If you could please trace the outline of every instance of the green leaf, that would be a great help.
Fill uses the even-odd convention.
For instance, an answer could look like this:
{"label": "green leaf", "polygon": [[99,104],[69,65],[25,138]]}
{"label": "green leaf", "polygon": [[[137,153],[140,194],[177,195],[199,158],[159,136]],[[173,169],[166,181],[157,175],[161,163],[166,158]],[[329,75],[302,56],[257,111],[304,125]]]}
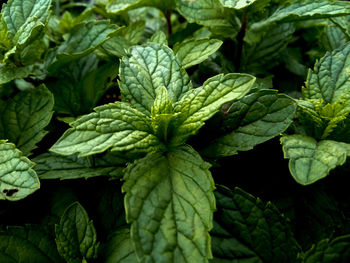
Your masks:
{"label": "green leaf", "polygon": [[209,170],[209,164],[204,162],[196,152],[188,146],[183,146],[164,154],[158,152],[149,154],[145,158],[138,160],[127,168],[123,188],[125,194],[125,203],[127,222],[131,224],[131,236],[138,258],[147,262],[207,262],[211,256],[209,231],[212,227],[212,215],[215,208],[215,199],[213,194],[214,184]]}
{"label": "green leaf", "polygon": [[348,92],[350,88],[350,44],[346,44],[346,45],[342,47],[331,52],[327,52],[326,55],[317,62],[313,70],[309,70],[307,78],[303,92],[304,97],[310,99],[323,99],[324,104],[329,103],[335,103],[343,94]]}
{"label": "green leaf", "polygon": [[96,258],[99,244],[96,240],[96,232],[92,221],[90,221],[86,212],[84,208],[77,202],[69,206],[61,217],[60,224],[55,227],[57,249],[61,256],[69,263],[75,263],[82,262],[82,259],[88,260],[91,259]]}
{"label": "green leaf", "polygon": [[189,39],[179,44],[174,46],[174,51],[176,55],[179,59],[183,67],[184,68],[188,68],[200,63],[207,59],[211,55],[217,51],[223,43],[221,40],[213,39]]}
{"label": "green leaf", "polygon": [[224,8],[218,0],[197,0],[193,1],[185,0],[177,0],[177,10],[181,15],[185,17],[188,22],[193,23],[198,23],[198,24],[210,27],[213,30],[218,31],[222,35],[233,38],[238,32],[239,28],[237,24],[230,21],[230,18],[234,17],[228,8]]}
{"label": "green leaf", "polygon": [[335,1],[321,0],[316,2],[311,0],[298,0],[293,2],[289,5],[281,5],[269,18],[251,25],[251,30],[256,32],[261,30],[276,23],[290,22],[301,21],[311,19],[315,19],[328,18],[348,15],[350,11],[350,3],[342,1]]}
{"label": "green leaf", "polygon": [[350,259],[350,235],[346,235],[344,236],[340,236],[336,238],[332,239],[324,239],[320,241],[304,254],[304,263],[330,263],[337,262],[342,263],[340,262],[347,263]]}
{"label": "green leaf", "polygon": [[346,18],[341,17],[338,18],[330,19],[328,26],[326,26],[323,34],[322,34],[320,39],[323,46],[327,51],[332,51],[344,45],[348,42],[349,38],[349,36],[345,33],[343,28],[338,26],[338,23],[335,23],[331,21],[342,22],[344,22],[342,23],[348,22]]}
{"label": "green leaf", "polygon": [[151,116],[154,117],[158,115],[159,114],[168,114],[173,113],[173,107],[172,103],[169,98],[167,89],[163,86],[156,90],[156,97],[154,101],[154,103],[151,109]]}
{"label": "green leaf", "polygon": [[148,41],[149,42],[154,42],[164,45],[168,45],[168,42],[166,34],[162,31],[156,31],[151,37]]}
{"label": "green leaf", "polygon": [[25,42],[24,38],[26,38],[24,34],[29,36],[30,35],[29,31],[36,27],[41,25],[43,26],[47,21],[49,14],[49,9],[51,5],[51,0],[29,0],[25,1],[19,0],[9,0],[7,3],[3,5],[2,11],[5,21],[7,25],[7,29],[11,32],[13,38],[14,36],[17,40],[15,43],[20,39],[22,39],[21,43]]}
{"label": "green leaf", "polygon": [[242,9],[247,7],[251,5],[255,2],[259,2],[256,0],[220,0],[220,1],[224,7],[226,7],[236,9]]}
{"label": "green leaf", "polygon": [[219,110],[223,104],[239,99],[249,92],[255,81],[255,77],[247,74],[232,73],[225,75],[221,74],[213,77],[205,81],[202,87],[191,90],[185,94],[181,100],[174,105],[174,113],[180,113],[178,117],[174,120],[174,126],[176,129],[173,134],[172,143],[174,145],[178,145],[184,143],[188,137],[196,133],[204,124],[204,122],[214,115]]}
{"label": "green leaf", "polygon": [[114,232],[111,237],[107,242],[105,250],[103,251],[104,263],[133,263],[138,262],[134,248],[130,237],[130,233],[129,229],[124,228]]}
{"label": "green leaf", "polygon": [[181,66],[181,64],[171,49],[157,43],[151,42],[145,45],[133,47],[130,51],[130,55],[121,59],[120,72],[120,87],[123,101],[128,101],[137,109],[147,115],[150,115],[151,110],[156,94],[156,90],[163,86],[167,88],[170,100],[174,102],[178,101],[182,97],[184,93],[192,88],[192,85],[186,72]]}
{"label": "green leaf", "polygon": [[18,79],[27,77],[29,74],[30,73],[27,67],[17,67],[13,65],[9,64],[3,65],[5,64],[0,63],[0,85],[3,84],[7,83],[15,79]]}
{"label": "green leaf", "polygon": [[63,180],[84,178],[87,179],[92,177],[103,176],[109,176],[114,174],[121,168],[115,167],[112,165],[107,166],[99,165],[94,165],[94,166],[90,163],[88,158],[79,158],[75,155],[69,156],[63,156],[52,153],[45,153],[40,155],[33,159],[36,164],[34,168],[40,179],[59,179]]}
{"label": "green leaf", "polygon": [[293,263],[298,262],[297,257],[298,253],[301,252],[300,248],[294,237],[287,219],[279,212],[275,206],[270,203],[265,204],[258,198],[254,197],[240,189],[236,188],[232,191],[223,187],[218,187],[215,195],[217,202],[217,210],[214,214],[214,228],[211,232],[212,242],[212,247],[214,258],[213,262],[228,262],[243,263],[247,262],[262,263],[278,263],[282,262],[289,263]]}
{"label": "green leaf", "polygon": [[94,20],[93,8],[87,8],[81,13],[77,16],[72,16],[72,15],[69,11],[65,11],[61,17],[61,18],[58,25],[60,30],[63,34],[70,33],[72,29],[73,28],[77,25],[86,22]]}
{"label": "green leaf", "polygon": [[116,26],[112,25],[107,21],[100,20],[102,21],[92,21],[85,23],[79,24],[72,29],[67,37],[66,41],[61,44],[58,48],[56,52],[56,61],[49,67],[49,71],[57,71],[57,69],[70,62],[74,60],[82,57],[87,55],[93,51],[99,46],[109,39],[117,30]]}
{"label": "green leaf", "polygon": [[128,11],[129,10],[138,8],[146,6],[150,6],[157,7],[163,10],[172,9],[175,7],[175,1],[173,0],[110,0],[106,7],[107,12],[115,14],[119,14],[119,13]]}
{"label": "green leaf", "polygon": [[253,35],[254,39],[249,39],[249,35],[248,33],[245,39],[248,43],[243,46],[243,52],[242,56],[241,67],[247,72],[265,72],[269,69],[275,66],[280,58],[282,52],[284,51],[288,44],[292,40],[292,36],[295,30],[295,26],[291,23],[284,23],[273,27],[268,30],[263,30],[260,32]]}
{"label": "green leaf", "polygon": [[322,140],[318,142],[314,139],[310,137],[299,135],[291,135],[281,137],[281,142],[283,145],[284,157],[290,159],[289,163],[289,167],[291,174],[296,181],[303,185],[313,184],[314,182],[327,176],[331,170],[338,166],[343,165],[349,152],[349,145],[343,143],[330,140]]}
{"label": "green leaf", "polygon": [[112,148],[112,151],[132,151],[146,152],[161,146],[157,138],[153,135],[149,117],[134,109],[126,103],[121,102],[117,102],[95,108],[96,112],[83,116],[72,123],[72,128],[68,129],[56,143],[52,147],[50,150],[62,155],[70,155],[75,153],[79,153],[79,157],[100,153]]}
{"label": "green leaf", "polygon": [[61,263],[63,262],[57,251],[54,240],[38,226],[30,225],[26,225],[25,227],[13,226],[0,230],[0,262],[13,263]]}
{"label": "green leaf", "polygon": [[17,149],[14,144],[8,143],[4,140],[0,140],[0,200],[9,200],[14,201],[22,199],[31,194],[35,191],[40,188],[40,183],[36,173],[32,168],[35,165],[30,160],[23,156],[21,152]]}
{"label": "green leaf", "polygon": [[54,101],[51,92],[43,85],[36,88],[26,90],[17,94],[13,99],[9,99],[6,101],[0,101],[0,139],[7,139],[16,145],[25,155],[29,155],[32,150],[36,148],[36,144],[46,135],[46,131],[43,130],[50,122],[53,112],[52,112]]}
{"label": "green leaf", "polygon": [[214,140],[203,152],[206,156],[216,157],[223,156],[229,156],[235,154],[239,151],[246,151],[251,149],[255,146],[268,140],[276,136],[285,131],[292,122],[296,111],[296,103],[290,98],[283,94],[279,94],[274,90],[258,90],[253,93],[247,95],[241,99],[229,105],[227,110],[223,114],[222,128],[225,135]]}
{"label": "green leaf", "polygon": [[46,81],[48,88],[51,90],[55,97],[55,112],[63,114],[68,114],[71,116],[78,116],[89,113],[96,107],[99,101],[111,85],[111,81],[117,76],[118,70],[118,65],[115,61],[106,63],[98,67],[98,60],[95,55],[91,54],[78,60],[74,61],[59,71],[56,77]]}

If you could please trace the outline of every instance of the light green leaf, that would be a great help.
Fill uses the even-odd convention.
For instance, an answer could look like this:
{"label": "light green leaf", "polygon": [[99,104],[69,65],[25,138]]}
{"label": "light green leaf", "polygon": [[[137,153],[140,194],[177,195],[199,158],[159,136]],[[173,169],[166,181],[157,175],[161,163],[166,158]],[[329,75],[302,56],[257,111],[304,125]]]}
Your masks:
{"label": "light green leaf", "polygon": [[79,157],[100,153],[112,148],[112,151],[131,151],[146,152],[161,146],[157,138],[153,135],[149,117],[134,109],[126,103],[117,102],[95,108],[96,112],[83,116],[72,123],[72,128],[68,129],[56,143],[52,147],[50,150],[62,155],[70,155],[75,153],[79,153]]}
{"label": "light green leaf", "polygon": [[60,224],[55,226],[56,240],[57,248],[60,255],[69,263],[75,263],[82,262],[83,259],[87,260],[91,259],[96,258],[99,244],[96,240],[96,232],[92,221],[90,221],[86,212],[84,208],[77,202],[69,206],[61,217]]}
{"label": "light green leaf", "polygon": [[183,67],[184,68],[188,68],[200,63],[207,59],[211,55],[217,51],[223,43],[221,40],[213,39],[189,39],[179,44],[174,46],[174,51],[176,55],[179,59]]}
{"label": "light green leaf", "polygon": [[303,92],[304,97],[310,99],[323,99],[324,104],[329,103],[335,103],[343,94],[348,92],[350,88],[350,44],[346,44],[346,45],[342,47],[331,52],[327,52],[326,55],[317,62],[313,70],[309,70],[307,78]]}
{"label": "light green leaf", "polygon": [[315,245],[311,247],[311,249],[306,252],[304,256],[304,263],[321,263],[348,262],[350,259],[350,235],[346,235],[344,236],[340,236],[333,239],[324,239],[320,241]]}
{"label": "light green leaf", "polygon": [[225,75],[221,74],[213,77],[205,81],[202,87],[191,90],[185,94],[181,100],[174,105],[174,113],[181,113],[174,121],[174,126],[176,129],[173,134],[172,143],[174,145],[178,145],[184,143],[189,136],[195,134],[204,124],[204,122],[214,115],[219,110],[223,104],[239,99],[248,93],[255,81],[255,77],[247,74],[232,73]]}
{"label": "light green leaf", "polygon": [[167,37],[165,33],[162,31],[156,31],[151,37],[148,41],[149,42],[154,42],[165,45],[168,45]]}
{"label": "light green leaf", "polygon": [[69,156],[63,156],[52,153],[45,153],[40,155],[33,159],[36,164],[34,168],[40,179],[58,179],[62,180],[83,178],[87,179],[92,177],[103,176],[111,176],[117,173],[121,168],[116,167],[112,165],[107,166],[101,165],[94,165],[90,162],[88,158],[79,158],[75,155]]}
{"label": "light green leaf", "polygon": [[7,26],[2,13],[0,13],[0,52],[0,60],[2,60],[2,53],[7,51],[11,49],[12,45],[12,42],[10,36],[11,33],[8,31]]}
{"label": "light green leaf", "polygon": [[13,99],[9,99],[5,101],[0,101],[0,139],[7,139],[16,145],[25,155],[29,155],[32,150],[36,148],[36,144],[44,137],[47,132],[43,130],[49,123],[53,113],[52,111],[54,103],[53,97],[50,91],[43,85],[33,89],[28,89],[17,94]]}
{"label": "light green leaf", "polygon": [[168,135],[170,123],[174,116],[173,111],[173,106],[169,98],[167,90],[164,86],[156,91],[156,97],[153,105],[151,109],[152,126],[154,133],[160,141],[164,141],[167,142]]}
{"label": "light green leaf", "polygon": [[115,14],[119,14],[119,13],[128,11],[129,10],[138,8],[146,6],[150,6],[157,7],[163,10],[172,9],[175,7],[175,1],[173,0],[110,0],[106,7],[107,12]]}
{"label": "light green leaf", "polygon": [[99,20],[101,21],[92,21],[85,23],[79,24],[72,29],[65,42],[62,43],[58,48],[56,52],[57,60],[54,64],[50,66],[49,70],[54,72],[58,68],[65,64],[69,62],[87,55],[101,45],[106,41],[118,30],[116,26],[112,25],[107,21]]}
{"label": "light green leaf", "polygon": [[105,250],[103,251],[104,263],[133,263],[138,262],[132,241],[130,237],[130,233],[129,229],[124,228],[114,232],[111,237],[107,242]]}
{"label": "light green leaf", "polygon": [[233,38],[239,31],[239,27],[236,23],[232,23],[229,19],[234,17],[228,8],[224,8],[218,0],[197,0],[193,1],[185,0],[177,0],[177,10],[181,15],[185,17],[188,22],[193,23],[197,23],[209,27],[214,30],[225,36]]}
{"label": "light green leaf", "polygon": [[73,28],[77,25],[86,22],[91,21],[95,19],[94,15],[93,10],[92,8],[87,8],[81,13],[77,16],[72,16],[72,15],[69,11],[65,11],[61,17],[58,24],[61,33],[63,34],[70,33],[72,29]]}
{"label": "light green leaf", "polygon": [[256,32],[261,30],[276,23],[290,22],[301,21],[311,19],[329,18],[334,17],[348,15],[350,11],[350,3],[342,1],[335,1],[321,0],[316,2],[312,0],[296,0],[298,1],[293,1],[293,3],[289,5],[281,5],[269,18],[251,25],[251,30]]}
{"label": "light green leaf", "polygon": [[173,107],[172,103],[169,98],[167,89],[163,86],[156,90],[156,97],[154,101],[154,103],[151,109],[151,116],[154,117],[159,114],[168,114],[173,113]]}
{"label": "light green leaf", "polygon": [[343,143],[330,140],[322,140],[318,142],[314,139],[310,137],[299,135],[292,135],[288,136],[284,136],[280,139],[283,146],[284,157],[289,159],[289,167],[291,174],[298,183],[305,185],[311,184],[327,176],[331,170],[338,166],[343,165],[349,152],[349,145]]}
{"label": "light green leaf", "polygon": [[49,9],[51,5],[51,0],[28,0],[24,1],[20,0],[10,0],[5,4],[3,5],[2,12],[4,16],[4,19],[7,25],[8,30],[12,33],[12,39],[17,34],[16,39],[22,39],[21,43],[25,42],[23,38],[22,34],[30,35],[29,31],[38,26],[39,25],[44,25],[47,21],[49,14]]}
{"label": "light green leaf", "polygon": [[27,67],[18,67],[9,64],[5,65],[1,63],[0,64],[0,85],[3,84],[7,83],[15,79],[18,79],[27,77],[30,73]]}
{"label": "light green leaf", "polygon": [[247,7],[251,5],[258,0],[220,0],[220,1],[224,7],[226,7],[236,9],[242,9]]}
{"label": "light green leaf", "polygon": [[169,98],[167,89],[164,86],[156,91],[156,97],[153,105],[151,109],[151,114],[152,126],[154,133],[160,141],[167,142],[168,133],[170,133],[169,128],[171,120],[174,118],[173,110],[173,106]]}
{"label": "light green leaf", "polygon": [[214,258],[211,262],[220,263],[226,263],[230,262],[241,263],[278,263],[282,262],[287,263],[294,263],[298,262],[297,257],[301,250],[294,236],[288,221],[277,209],[273,204],[269,203],[265,204],[258,198],[256,198],[240,189],[236,188],[232,191],[223,187],[218,187],[215,195],[217,202],[217,210],[214,214],[214,228],[211,232],[212,242],[212,247]]}
{"label": "light green leaf", "polygon": [[120,87],[123,101],[128,101],[137,109],[147,115],[149,115],[156,95],[156,90],[164,86],[167,88],[170,100],[174,102],[178,101],[182,97],[184,93],[192,88],[192,85],[186,72],[181,66],[181,64],[174,54],[172,50],[166,46],[152,42],[145,45],[133,47],[130,51],[130,55],[121,59],[120,72]]}
{"label": "light green leaf", "polygon": [[127,168],[123,188],[125,194],[125,203],[127,222],[131,224],[131,236],[138,258],[147,262],[207,262],[211,258],[210,239],[208,232],[212,227],[212,215],[215,208],[215,199],[213,194],[214,184],[209,170],[209,164],[204,162],[192,148],[186,146],[177,148],[164,155],[158,152],[149,154],[145,158],[138,160]]}
{"label": "light green leaf", "polygon": [[0,200],[9,200],[14,201],[22,199],[31,194],[35,191],[40,188],[40,183],[36,173],[32,168],[35,165],[30,160],[23,156],[21,152],[17,149],[14,144],[8,143],[4,140],[0,140]]}
{"label": "light green leaf", "polygon": [[59,255],[55,244],[52,238],[39,227],[32,225],[26,225],[25,227],[13,226],[9,227],[6,229],[0,230],[0,262],[7,263],[62,263],[63,261]]}
{"label": "light green leaf", "polygon": [[203,152],[204,155],[214,157],[235,155],[238,151],[246,151],[251,149],[255,146],[268,140],[276,136],[285,131],[292,122],[296,111],[296,104],[292,99],[285,95],[279,94],[274,90],[258,90],[253,93],[249,94],[230,105],[227,105],[228,109],[223,114],[224,119],[221,125],[225,127],[223,131],[225,135],[214,140]]}

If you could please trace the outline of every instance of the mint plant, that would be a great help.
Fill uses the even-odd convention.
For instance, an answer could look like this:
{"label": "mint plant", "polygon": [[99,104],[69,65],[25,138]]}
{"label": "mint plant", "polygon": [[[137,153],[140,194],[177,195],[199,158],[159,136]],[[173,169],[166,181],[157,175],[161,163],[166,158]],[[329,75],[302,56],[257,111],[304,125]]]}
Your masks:
{"label": "mint plant", "polygon": [[[121,59],[120,72],[120,86],[124,101],[97,107],[96,112],[77,119],[50,150],[65,156],[79,152],[79,156],[87,156],[103,152],[111,148],[112,151],[149,152],[145,157],[128,166],[124,176],[125,205],[127,220],[131,225],[131,234],[137,250],[139,260],[163,261],[188,260],[204,262],[211,257],[210,242],[208,231],[212,228],[212,215],[215,208],[215,199],[213,195],[214,185],[209,169],[209,165],[190,147],[185,145],[186,139],[203,126],[204,122],[217,112],[223,104],[244,96],[253,85],[255,77],[245,74],[237,74],[219,75],[209,79],[200,88],[194,89],[179,61],[168,47],[157,43],[150,43],[143,46],[138,46],[130,50],[130,55]],[[167,232],[168,227],[175,228],[164,237],[160,233]],[[195,194],[190,189],[197,189]],[[197,240],[196,236],[204,237]],[[194,230],[192,224],[196,224]]]}
{"label": "mint plant", "polygon": [[350,261],[349,247],[350,203],[346,181],[349,168],[349,72],[350,32],[349,25],[350,5],[348,1],[272,0],[168,0],[164,1],[124,0],[9,0],[1,6],[0,24],[0,262],[9,263],[86,262],[180,262],[337,263]]}

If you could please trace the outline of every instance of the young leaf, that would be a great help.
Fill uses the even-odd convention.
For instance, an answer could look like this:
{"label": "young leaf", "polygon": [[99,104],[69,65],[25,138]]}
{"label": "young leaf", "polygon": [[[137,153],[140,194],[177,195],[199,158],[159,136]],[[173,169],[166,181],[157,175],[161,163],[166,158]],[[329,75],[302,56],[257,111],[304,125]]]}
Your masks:
{"label": "young leaf", "polygon": [[167,37],[165,33],[161,31],[156,31],[151,37],[148,41],[149,42],[154,42],[164,45],[168,45],[168,42]]}
{"label": "young leaf", "polygon": [[221,40],[213,39],[189,39],[179,44],[174,46],[174,51],[176,55],[179,59],[183,67],[184,68],[188,68],[200,63],[207,59],[211,55],[217,51],[223,43]]}
{"label": "young leaf", "polygon": [[22,199],[31,194],[35,191],[40,188],[40,183],[36,173],[32,168],[35,165],[30,160],[23,156],[21,152],[17,149],[16,149],[14,144],[5,142],[7,141],[0,140],[0,200],[9,200],[14,201]]}
{"label": "young leaf", "polygon": [[134,263],[138,261],[132,242],[129,229],[123,228],[123,229],[115,231],[107,242],[105,250],[103,251],[104,263]]}
{"label": "young leaf", "polygon": [[319,263],[348,262],[350,259],[350,235],[341,236],[333,239],[332,240],[328,239],[324,239],[320,241],[304,254],[304,263]]}
{"label": "young leaf", "polygon": [[293,263],[297,262],[297,255],[301,250],[293,235],[289,223],[271,203],[264,204],[260,199],[254,197],[240,189],[236,188],[232,191],[223,187],[218,187],[215,195],[217,202],[217,210],[214,214],[214,228],[211,232],[212,240],[212,247],[214,258],[213,262],[234,262],[241,263],[248,262],[263,263],[267,262],[272,263],[278,263],[282,262],[289,263]]}
{"label": "young leaf", "polygon": [[59,255],[54,240],[38,226],[31,225],[27,225],[24,227],[16,227],[12,226],[0,231],[0,262],[13,263],[62,263],[63,261]]}
{"label": "young leaf", "polygon": [[238,33],[239,29],[237,25],[230,22],[229,18],[233,17],[231,12],[227,8],[223,8],[219,0],[198,0],[194,1],[184,0],[177,0],[177,10],[181,15],[185,17],[188,22],[193,23],[198,23],[198,24],[210,27],[212,29],[217,30],[221,34],[232,38]]}
{"label": "young leaf", "polygon": [[291,135],[281,137],[281,142],[283,145],[284,157],[289,159],[289,168],[292,175],[297,182],[304,185],[311,184],[320,179],[326,177],[331,170],[338,166],[343,165],[349,152],[349,145],[343,143],[330,140],[322,140],[318,142],[314,139],[310,137],[299,135]]}
{"label": "young leaf", "polygon": [[162,262],[207,262],[211,256],[209,231],[212,227],[212,214],[215,207],[215,201],[213,193],[214,185],[209,169],[209,164],[204,162],[196,152],[188,146],[184,146],[175,149],[165,155],[159,152],[149,154],[145,158],[138,160],[127,168],[123,188],[125,194],[125,203],[127,222],[131,224],[131,237],[136,249],[139,260],[147,262],[157,261]]}
{"label": "young leaf", "polygon": [[75,153],[79,153],[79,157],[100,153],[112,148],[112,151],[133,151],[146,152],[161,146],[158,140],[152,133],[149,117],[134,109],[126,103],[121,102],[116,102],[95,108],[96,112],[83,116],[72,123],[72,128],[66,131],[58,141],[54,144],[50,150],[62,155],[70,155]]}
{"label": "young leaf", "polygon": [[87,260],[91,259],[96,258],[99,244],[96,240],[96,232],[94,227],[92,221],[90,221],[86,212],[84,208],[77,202],[69,206],[61,217],[60,224],[55,226],[56,240],[57,248],[60,255],[69,263],[73,263],[80,262],[84,259]]}
{"label": "young leaf", "polygon": [[92,166],[89,162],[88,158],[79,158],[75,155],[69,156],[63,156],[52,153],[45,153],[40,155],[33,159],[36,164],[34,168],[40,179],[59,179],[63,180],[85,178],[85,179],[98,176],[109,176],[116,173],[120,168],[113,166],[114,165],[106,166],[98,165]]}
{"label": "young leaf", "polygon": [[34,89],[28,89],[17,94],[13,99],[9,99],[5,102],[0,100],[0,139],[7,139],[16,145],[25,155],[29,155],[32,150],[36,148],[36,144],[44,137],[46,133],[43,129],[49,124],[53,113],[52,111],[54,103],[53,97],[50,91],[43,85],[42,85]]}
{"label": "young leaf", "polygon": [[327,52],[325,56],[321,60],[316,63],[313,70],[309,70],[307,78],[303,92],[304,97],[310,99],[323,99],[324,104],[330,103],[334,103],[345,93],[347,93],[350,87],[350,72],[348,68],[350,64],[350,44],[346,44],[346,45],[342,47],[331,52]]}
{"label": "young leaf", "polygon": [[253,93],[247,95],[241,99],[231,104],[229,108],[223,115],[225,119],[222,124],[225,130],[226,135],[216,139],[203,151],[204,155],[214,157],[223,156],[227,156],[235,154],[239,151],[246,151],[251,149],[258,144],[262,143],[278,135],[287,129],[292,122],[296,111],[296,104],[292,99],[283,94],[279,94],[274,90],[258,90]]}
{"label": "young leaf", "polygon": [[255,77],[245,74],[232,73],[225,75],[221,74],[213,77],[205,81],[202,87],[191,90],[185,94],[181,100],[174,105],[174,113],[180,113],[178,117],[174,120],[174,126],[176,129],[173,134],[172,143],[174,145],[182,144],[189,136],[195,134],[204,124],[204,122],[214,115],[219,110],[223,104],[239,99],[249,92],[255,81]]}
{"label": "young leaf", "polygon": [[170,100],[173,102],[178,101],[182,97],[184,93],[192,88],[192,85],[187,74],[176,57],[171,49],[157,43],[151,42],[145,45],[133,47],[130,51],[130,55],[121,59],[120,72],[120,87],[123,101],[129,101],[137,109],[147,115],[150,115],[151,110],[156,94],[156,89],[157,89],[163,86],[167,88]]}

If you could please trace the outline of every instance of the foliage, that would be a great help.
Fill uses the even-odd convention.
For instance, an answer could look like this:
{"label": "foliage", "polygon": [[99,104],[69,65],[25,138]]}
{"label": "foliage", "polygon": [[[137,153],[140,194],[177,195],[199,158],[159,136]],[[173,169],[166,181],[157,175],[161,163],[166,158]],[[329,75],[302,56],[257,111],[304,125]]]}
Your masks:
{"label": "foliage", "polygon": [[277,262],[332,263],[350,261],[350,201],[344,181],[350,167],[347,158],[350,154],[350,30],[349,26],[350,6],[349,1],[273,0],[97,0],[93,1],[53,0],[8,0],[0,10],[0,262],[85,262],[208,262],[269,263]]}

